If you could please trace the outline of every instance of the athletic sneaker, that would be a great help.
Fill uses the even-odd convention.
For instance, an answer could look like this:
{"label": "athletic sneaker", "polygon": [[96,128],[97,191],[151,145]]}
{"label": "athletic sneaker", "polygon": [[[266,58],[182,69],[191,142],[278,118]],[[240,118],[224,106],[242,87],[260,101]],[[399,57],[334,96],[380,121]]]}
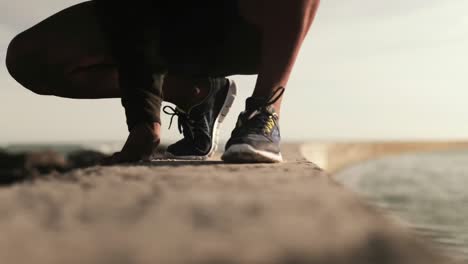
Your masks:
{"label": "athletic sneaker", "polygon": [[167,114],[172,115],[171,122],[174,117],[178,115],[178,125],[179,131],[183,134],[184,138],[174,144],[169,146],[166,151],[166,157],[172,159],[195,160],[204,160],[212,156],[216,150],[218,138],[218,130],[220,125],[224,120],[230,109],[236,96],[236,86],[234,82],[225,78],[215,78],[210,80],[210,93],[202,102],[194,106],[186,112],[179,108],[174,108],[167,106],[162,110]]}
{"label": "athletic sneaker", "polygon": [[278,121],[278,116],[272,105],[281,97],[284,92],[284,88],[280,87],[269,99],[249,97],[246,101],[246,110],[240,114],[235,128],[232,133],[231,137],[227,143],[225,152],[222,157],[222,160],[233,163],[275,163],[282,162],[282,156],[280,150],[280,131]]}

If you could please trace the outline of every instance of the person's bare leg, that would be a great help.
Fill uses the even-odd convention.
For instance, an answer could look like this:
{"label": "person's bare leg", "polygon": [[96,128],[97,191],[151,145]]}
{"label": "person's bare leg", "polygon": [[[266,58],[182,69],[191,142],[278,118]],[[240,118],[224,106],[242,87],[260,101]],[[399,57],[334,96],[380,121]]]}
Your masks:
{"label": "person's bare leg", "polygon": [[[241,16],[259,29],[261,46],[259,53],[257,72],[258,76],[256,85],[252,97],[246,100],[246,111],[242,112],[229,140],[226,145],[226,149],[221,158],[226,162],[241,163],[248,162],[273,163],[282,162],[281,145],[281,135],[278,122],[281,104],[281,99],[302,44],[314,18],[319,4],[319,0],[238,0]],[[258,39],[252,38],[252,47],[258,47]]]}
{"label": "person's bare leg", "polygon": [[[263,35],[262,40],[262,53],[258,77],[253,96],[267,98],[279,87],[286,87],[297,56],[299,52],[304,39],[313,21],[319,4],[319,0],[239,0],[240,12],[243,17],[261,29]],[[278,113],[280,112],[281,100],[278,100],[273,106]]]}
{"label": "person's bare leg", "polygon": [[15,37],[9,45],[6,62],[10,74],[21,84],[28,89],[38,94],[45,95],[52,95],[70,98],[108,98],[119,97],[120,93],[117,88],[115,67],[109,52],[99,30],[94,12],[94,6],[92,2],[85,2],[66,9],[50,17]]}
{"label": "person's bare leg", "polygon": [[[68,98],[83,99],[120,98],[121,94],[118,84],[118,72],[102,33],[98,25],[93,2],[85,2],[66,9],[50,17],[15,37],[11,42],[8,49],[6,61],[7,68],[12,76],[21,84],[28,89],[40,95],[51,95]],[[182,106],[189,105],[195,100],[204,96],[203,89],[199,89],[194,83],[196,81],[167,75],[163,89],[164,100]]]}

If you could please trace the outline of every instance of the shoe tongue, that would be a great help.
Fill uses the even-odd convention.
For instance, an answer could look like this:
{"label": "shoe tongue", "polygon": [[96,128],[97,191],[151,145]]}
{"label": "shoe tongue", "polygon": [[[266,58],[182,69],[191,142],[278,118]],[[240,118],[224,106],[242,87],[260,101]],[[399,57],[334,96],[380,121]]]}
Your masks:
{"label": "shoe tongue", "polygon": [[251,97],[246,99],[246,111],[247,113],[251,113],[257,110],[265,110],[271,114],[275,112],[274,108],[270,105],[271,106],[266,106],[267,103],[265,98],[255,97]]}
{"label": "shoe tongue", "polygon": [[246,110],[247,112],[251,112],[262,108],[265,106],[266,102],[267,101],[263,98],[262,98],[251,97],[246,99]]}
{"label": "shoe tongue", "polygon": [[210,78],[207,80],[203,80],[206,82],[201,84],[202,85],[209,90],[206,94],[206,96],[197,104],[192,106],[187,112],[189,114],[193,114],[198,115],[203,114],[207,111],[213,110],[212,109],[213,105],[211,104],[214,104],[209,102],[213,102],[218,94],[218,92],[224,88],[229,85],[229,83],[228,79],[224,78]]}

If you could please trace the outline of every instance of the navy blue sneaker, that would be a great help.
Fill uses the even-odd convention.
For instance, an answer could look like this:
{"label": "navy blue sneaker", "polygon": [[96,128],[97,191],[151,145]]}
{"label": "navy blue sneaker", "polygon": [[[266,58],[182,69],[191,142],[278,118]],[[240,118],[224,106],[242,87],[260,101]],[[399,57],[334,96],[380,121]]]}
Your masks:
{"label": "navy blue sneaker", "polygon": [[172,115],[171,122],[174,117],[178,115],[178,125],[179,131],[184,135],[183,139],[168,147],[165,154],[166,158],[172,159],[193,160],[203,160],[207,159],[213,155],[217,149],[220,124],[224,121],[225,117],[228,113],[235,99],[237,90],[234,82],[225,78],[214,78],[210,80],[210,93],[202,102],[192,107],[186,112],[179,108],[174,108],[167,106],[162,110],[167,114]]}
{"label": "navy blue sneaker", "polygon": [[232,133],[231,137],[227,143],[225,152],[222,157],[225,162],[236,163],[278,163],[283,161],[280,149],[280,131],[278,122],[279,118],[272,105],[280,98],[284,92],[284,88],[279,88],[269,99],[249,97],[246,101],[246,110],[240,114],[235,128]]}

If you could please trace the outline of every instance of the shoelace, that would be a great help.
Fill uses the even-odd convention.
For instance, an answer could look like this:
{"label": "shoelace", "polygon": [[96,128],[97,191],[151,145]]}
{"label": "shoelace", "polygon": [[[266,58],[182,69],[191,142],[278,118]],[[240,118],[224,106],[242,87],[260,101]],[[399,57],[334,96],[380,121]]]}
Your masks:
{"label": "shoelace", "polygon": [[169,130],[172,126],[174,117],[178,116],[178,129],[180,133],[184,134],[184,137],[187,137],[191,139],[194,139],[194,131],[195,121],[191,120],[188,114],[176,108],[170,106],[166,106],[163,108],[163,112],[168,115],[172,117],[170,119]]}
{"label": "shoelace", "polygon": [[250,130],[256,132],[261,132],[265,134],[266,135],[270,133],[273,128],[276,124],[272,116],[273,115],[268,115],[259,113],[250,119],[245,120],[245,123],[249,123],[251,125],[247,126]]}
{"label": "shoelace", "polygon": [[206,123],[202,119],[198,122],[190,117],[190,115],[176,108],[170,106],[166,106],[163,108],[163,112],[171,116],[169,127],[169,130],[172,125],[174,117],[177,116],[178,118],[178,128],[179,132],[183,134],[185,139],[195,140],[197,135],[203,134],[204,135],[210,137],[210,136],[207,130]]}
{"label": "shoelace", "polygon": [[[184,138],[194,140],[196,136],[197,132],[210,137],[209,133],[206,130],[207,128],[205,123],[198,123],[190,117],[190,115],[185,112],[181,111],[177,108],[175,108],[170,106],[166,106],[163,108],[163,112],[171,117],[170,121],[169,128],[170,129],[172,125],[174,117],[177,116],[178,118],[178,128],[179,132],[183,134]],[[191,108],[204,104],[203,103],[211,96],[214,91],[213,89],[210,89],[209,95],[199,103]]]}
{"label": "shoelace", "polygon": [[253,112],[249,114],[246,120],[253,120],[253,124],[252,128],[264,130],[266,126],[267,126],[271,129],[272,124],[271,123],[272,115],[260,115],[264,110],[275,103],[281,98],[284,93],[285,89],[284,87],[278,87],[272,94],[265,102],[264,104],[260,104]]}

